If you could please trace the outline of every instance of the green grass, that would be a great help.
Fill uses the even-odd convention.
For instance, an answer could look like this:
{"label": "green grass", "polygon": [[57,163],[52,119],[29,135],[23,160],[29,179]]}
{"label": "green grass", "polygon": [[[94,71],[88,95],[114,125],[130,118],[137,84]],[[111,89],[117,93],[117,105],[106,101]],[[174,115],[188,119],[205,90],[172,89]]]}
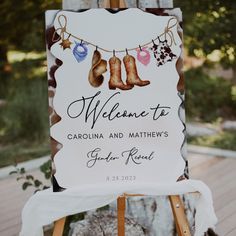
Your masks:
{"label": "green grass", "polygon": [[18,163],[29,160],[41,157],[49,154],[50,150],[49,141],[47,143],[46,141],[43,143],[37,143],[23,142],[19,142],[15,144],[10,144],[3,146],[0,147],[0,168]]}
{"label": "green grass", "polygon": [[236,151],[236,131],[222,131],[217,134],[209,136],[193,137],[189,137],[188,139],[188,143],[191,144],[195,145],[211,147],[215,148],[219,148],[223,149],[232,150]]}

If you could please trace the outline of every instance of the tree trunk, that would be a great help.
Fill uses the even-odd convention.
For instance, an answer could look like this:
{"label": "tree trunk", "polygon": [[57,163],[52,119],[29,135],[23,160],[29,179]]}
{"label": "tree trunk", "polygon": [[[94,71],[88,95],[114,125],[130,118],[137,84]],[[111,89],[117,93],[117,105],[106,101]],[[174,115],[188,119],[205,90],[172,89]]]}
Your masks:
{"label": "tree trunk", "polygon": [[0,44],[0,60],[1,64],[4,63],[4,64],[8,62],[7,53],[7,49],[6,45]]}
{"label": "tree trunk", "polygon": [[0,70],[5,73],[7,73],[11,71],[11,70],[8,60],[7,54],[8,50],[7,51],[7,46],[3,44],[0,44]]}
{"label": "tree trunk", "polygon": [[232,80],[235,85],[236,83],[236,64],[234,64],[232,68],[233,70],[233,76]]}
{"label": "tree trunk", "polygon": [[0,44],[0,99],[5,99],[7,92],[6,87],[7,89],[7,84],[9,80],[9,75],[12,70],[11,66],[8,61],[7,53],[7,49],[6,45],[2,44]]}

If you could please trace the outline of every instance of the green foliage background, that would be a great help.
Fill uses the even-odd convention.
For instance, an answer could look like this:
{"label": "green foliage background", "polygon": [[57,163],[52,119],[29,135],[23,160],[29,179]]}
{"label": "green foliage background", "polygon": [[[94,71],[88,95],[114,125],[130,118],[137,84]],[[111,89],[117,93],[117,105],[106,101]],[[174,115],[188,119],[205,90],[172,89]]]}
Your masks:
{"label": "green foliage background", "polygon": [[52,9],[61,9],[61,0],[36,0],[32,1],[28,0],[15,1],[11,0],[2,0],[0,3],[0,27],[1,31],[0,36],[0,100],[7,104],[0,108],[0,167],[30,159],[39,157],[49,153],[48,113],[46,68],[45,45],[44,28],[45,30],[44,14],[45,10]]}
{"label": "green foliage background", "polygon": [[232,82],[221,77],[211,76],[204,72],[202,67],[198,68],[192,69],[185,72],[186,82],[186,109],[188,118],[204,122],[216,122],[218,118],[225,119],[235,119],[236,115],[236,100],[232,93]]}
{"label": "green foliage background", "polygon": [[27,0],[22,0],[18,1],[12,0],[1,0],[0,5],[0,24],[1,32],[0,41],[0,45],[7,47],[7,50],[11,49],[15,49],[23,51],[40,51],[45,50],[44,41],[44,11],[51,9],[61,9],[61,0],[33,0],[35,1]]}
{"label": "green foliage background", "polygon": [[221,63],[227,67],[231,67],[236,71],[236,60],[235,56],[236,52],[236,33],[235,29],[236,17],[236,1],[228,0],[199,0],[195,1],[179,0],[174,0],[174,5],[182,8],[184,19],[185,45],[190,55],[199,55],[196,51],[201,51],[203,57],[206,56],[216,49],[220,50],[222,52],[221,57]]}

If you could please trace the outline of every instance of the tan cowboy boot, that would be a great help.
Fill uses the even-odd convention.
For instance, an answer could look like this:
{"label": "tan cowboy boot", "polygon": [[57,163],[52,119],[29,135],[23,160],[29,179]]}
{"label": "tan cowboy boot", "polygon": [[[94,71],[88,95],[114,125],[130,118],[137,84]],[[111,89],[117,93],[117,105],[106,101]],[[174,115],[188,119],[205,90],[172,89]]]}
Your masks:
{"label": "tan cowboy boot", "polygon": [[126,81],[127,85],[148,86],[147,85],[151,84],[150,83],[150,81],[146,80],[144,81],[139,78],[135,61],[135,59],[134,57],[130,55],[126,55],[123,59],[123,60],[125,67],[127,75],[127,79]]}
{"label": "tan cowboy boot", "polygon": [[129,90],[133,88],[133,85],[128,85],[124,84],[121,78],[121,60],[115,56],[114,56],[109,60],[110,70],[110,76],[109,85],[109,89],[114,90],[117,88],[121,89],[122,90]]}

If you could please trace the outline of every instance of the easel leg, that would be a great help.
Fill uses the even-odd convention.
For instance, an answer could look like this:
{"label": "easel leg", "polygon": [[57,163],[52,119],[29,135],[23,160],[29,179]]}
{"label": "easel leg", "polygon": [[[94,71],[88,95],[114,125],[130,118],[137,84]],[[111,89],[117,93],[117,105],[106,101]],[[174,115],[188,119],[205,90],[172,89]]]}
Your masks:
{"label": "easel leg", "polygon": [[117,215],[118,225],[118,236],[125,236],[125,216],[126,202],[126,198],[122,196],[117,199],[117,211],[118,217]]}
{"label": "easel leg", "polygon": [[177,196],[169,196],[169,199],[171,204],[172,210],[174,217],[175,222],[178,235],[181,236],[191,236],[191,235],[187,218],[185,213],[184,206],[180,197],[181,196],[175,195]]}
{"label": "easel leg", "polygon": [[119,4],[119,8],[127,8],[127,5],[125,0],[120,0]]}
{"label": "easel leg", "polygon": [[110,7],[113,8],[119,8],[120,7],[119,4],[119,0],[110,0]]}
{"label": "easel leg", "polygon": [[66,217],[61,219],[60,218],[57,222],[56,220],[54,227],[53,236],[61,236],[63,235],[64,227],[66,219]]}
{"label": "easel leg", "polygon": [[127,8],[127,5],[125,0],[104,0],[103,7],[106,8]]}

